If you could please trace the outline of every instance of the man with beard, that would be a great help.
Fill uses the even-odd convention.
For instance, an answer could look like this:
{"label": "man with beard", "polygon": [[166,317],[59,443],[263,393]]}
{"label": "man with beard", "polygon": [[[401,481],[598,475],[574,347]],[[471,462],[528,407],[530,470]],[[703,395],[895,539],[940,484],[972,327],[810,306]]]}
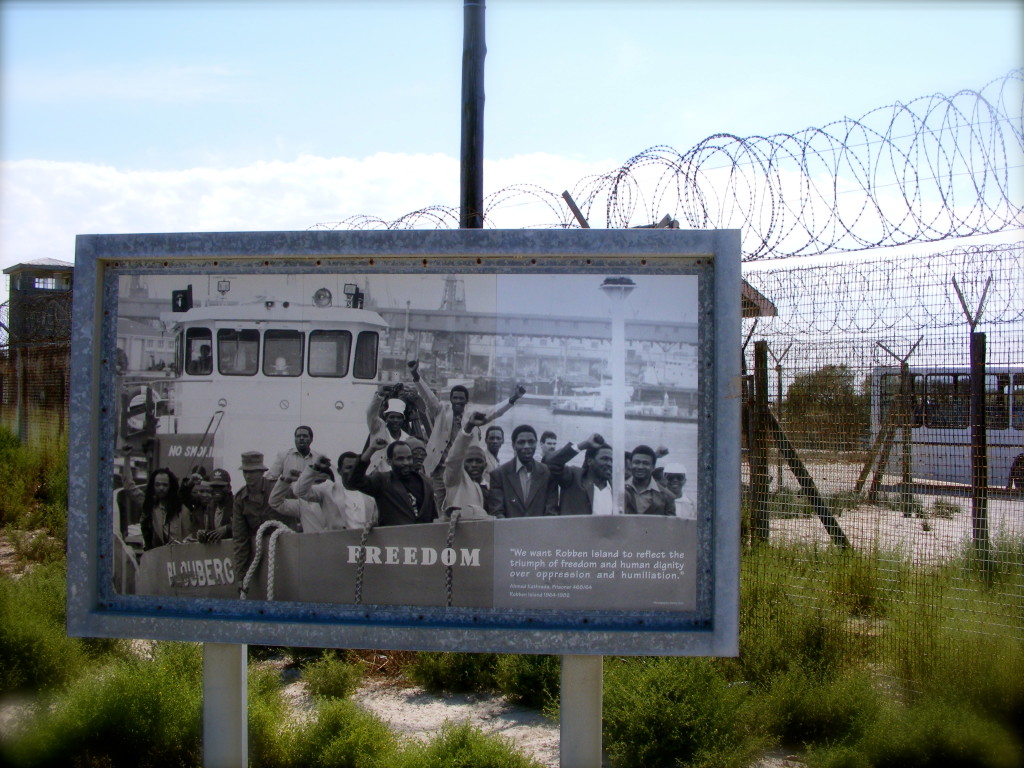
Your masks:
{"label": "man with beard", "polygon": [[537,443],[536,431],[530,425],[519,425],[512,431],[512,441],[515,457],[491,473],[490,487],[491,491],[488,498],[488,512],[496,517],[503,518],[550,515],[557,514],[557,485],[552,481],[548,466],[534,460]]}
{"label": "man with beard", "polygon": [[[568,443],[560,449],[544,457],[543,462],[548,465],[560,490],[560,515],[606,515],[619,514],[621,510],[615,502],[611,481],[613,466],[613,450],[600,435],[595,433],[579,443]],[[583,466],[578,468],[565,465],[581,451],[585,453]]]}
{"label": "man with beard", "polygon": [[[419,371],[419,360],[408,361],[408,366],[417,389],[425,403],[433,424],[427,446],[427,455],[424,461],[424,470],[431,479],[436,508],[443,509],[445,489],[443,473],[445,462],[452,442],[462,427],[463,417],[468,404],[468,389],[461,385],[453,386],[449,394],[449,402],[442,403],[423,379]],[[527,392],[522,385],[517,385],[515,392],[506,402],[484,412],[487,424],[505,413]],[[482,436],[478,427],[473,433],[473,438],[478,444],[482,443]]]}
{"label": "man with beard", "polygon": [[457,508],[461,519],[485,519],[490,517],[485,509],[489,488],[485,472],[487,464],[483,449],[471,442],[473,430],[484,425],[486,421],[486,414],[476,411],[470,417],[453,441],[444,470],[444,476],[446,491],[446,509],[439,515],[443,519],[448,519],[447,511]]}
{"label": "man with beard", "polygon": [[630,454],[630,477],[625,484],[624,514],[649,514],[671,516],[675,514],[675,500],[652,478],[657,459],[655,450],[646,445],[639,445]]}
{"label": "man with beard", "polygon": [[[351,488],[362,492],[375,499],[378,510],[378,525],[383,526],[428,523],[436,518],[434,499],[429,478],[415,470],[411,450],[408,444],[402,441],[388,442],[386,438],[376,437],[369,444],[356,463],[349,482]],[[390,471],[367,474],[374,452],[385,450]]]}

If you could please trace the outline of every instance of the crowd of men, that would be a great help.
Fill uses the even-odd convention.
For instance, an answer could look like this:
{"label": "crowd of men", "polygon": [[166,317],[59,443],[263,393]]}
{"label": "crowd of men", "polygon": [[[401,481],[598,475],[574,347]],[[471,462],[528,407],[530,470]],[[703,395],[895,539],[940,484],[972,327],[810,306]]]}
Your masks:
{"label": "crowd of men", "polygon": [[[303,424],[294,429],[294,446],[279,453],[268,468],[260,451],[249,451],[241,455],[242,488],[232,494],[230,473],[220,467],[206,477],[196,472],[180,482],[168,468],[152,471],[144,490],[137,487],[127,471],[123,483],[124,503],[138,504],[144,546],[146,550],[173,542],[233,540],[236,578],[240,583],[252,559],[256,533],[264,521],[277,520],[296,531],[308,533],[446,521],[456,514],[463,520],[562,515],[650,514],[694,518],[697,512],[692,498],[685,490],[687,475],[681,463],[657,464],[667,451],[640,444],[625,455],[626,482],[624,496],[615,498],[612,487],[614,449],[598,433],[560,444],[556,433],[520,423],[510,434],[513,459],[501,463],[497,457],[505,442],[505,430],[492,422],[513,408],[526,389],[518,385],[509,398],[486,410],[470,404],[466,387],[453,386],[445,402],[438,398],[420,373],[418,361],[409,362],[409,371],[431,426],[426,441],[411,434],[408,402],[395,395],[396,387],[380,387],[367,410],[368,436],[361,454],[350,450],[338,456],[335,475],[330,459],[313,448],[314,430]],[[582,453],[582,464],[569,464]],[[121,514],[122,535],[127,515]]]}

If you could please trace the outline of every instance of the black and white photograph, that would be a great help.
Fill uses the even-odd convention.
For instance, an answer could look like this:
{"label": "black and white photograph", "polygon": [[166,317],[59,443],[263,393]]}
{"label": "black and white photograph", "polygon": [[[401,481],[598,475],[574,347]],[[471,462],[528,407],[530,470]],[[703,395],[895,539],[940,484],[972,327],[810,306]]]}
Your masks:
{"label": "black and white photograph", "polygon": [[111,486],[113,589],[116,594],[289,602],[519,609],[693,611],[697,603],[699,419],[701,404],[698,274],[621,274],[536,272],[358,273],[191,272],[169,269],[159,274],[124,274],[117,276],[115,445]]}

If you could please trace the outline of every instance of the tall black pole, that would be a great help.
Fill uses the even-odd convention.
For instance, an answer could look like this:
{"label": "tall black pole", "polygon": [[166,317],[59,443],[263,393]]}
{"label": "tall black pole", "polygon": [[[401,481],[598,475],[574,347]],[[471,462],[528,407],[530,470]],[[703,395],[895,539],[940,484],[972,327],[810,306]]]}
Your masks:
{"label": "tall black pole", "polygon": [[462,79],[462,113],[460,191],[460,228],[483,228],[483,128],[484,106],[484,62],[486,51],[484,26],[485,6],[484,0],[464,0],[464,29]]}

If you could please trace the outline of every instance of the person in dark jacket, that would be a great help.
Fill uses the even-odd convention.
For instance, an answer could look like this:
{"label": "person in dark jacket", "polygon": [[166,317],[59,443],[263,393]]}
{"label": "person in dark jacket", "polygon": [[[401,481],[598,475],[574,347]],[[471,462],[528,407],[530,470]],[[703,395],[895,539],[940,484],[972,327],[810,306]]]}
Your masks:
{"label": "person in dark jacket", "polygon": [[[433,522],[437,518],[432,485],[429,477],[415,470],[411,447],[404,441],[390,441],[378,435],[370,443],[362,454],[349,479],[348,486],[375,499],[378,511],[378,525],[384,526],[425,523]],[[373,455],[380,450],[385,450],[390,470],[367,474]]]}
{"label": "person in dark jacket", "polygon": [[[595,433],[579,443],[568,443],[542,460],[550,469],[553,478],[560,488],[560,515],[603,515],[620,514],[621,510],[615,500],[611,482],[614,452],[599,434]],[[585,452],[583,467],[571,467],[565,465],[581,451]]]}
{"label": "person in dark jacket", "polygon": [[519,425],[512,431],[512,442],[516,457],[491,472],[490,493],[488,499],[488,513],[496,517],[505,518],[550,515],[557,514],[557,484],[551,481],[551,474],[547,466],[534,460],[537,443],[536,431],[530,425]]}

